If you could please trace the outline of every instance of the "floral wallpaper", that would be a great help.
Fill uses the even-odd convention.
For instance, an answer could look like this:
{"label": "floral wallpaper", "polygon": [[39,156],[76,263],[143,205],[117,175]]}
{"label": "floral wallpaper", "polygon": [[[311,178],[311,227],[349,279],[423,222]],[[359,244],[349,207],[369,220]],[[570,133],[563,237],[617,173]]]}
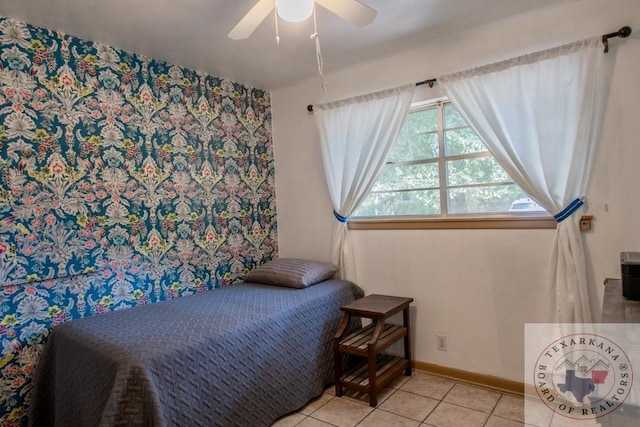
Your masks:
{"label": "floral wallpaper", "polygon": [[25,425],[33,370],[48,332],[64,321],[122,308],[173,298],[232,284],[252,268],[276,256],[277,245],[270,102],[269,93],[99,44],[0,17],[0,426]]}

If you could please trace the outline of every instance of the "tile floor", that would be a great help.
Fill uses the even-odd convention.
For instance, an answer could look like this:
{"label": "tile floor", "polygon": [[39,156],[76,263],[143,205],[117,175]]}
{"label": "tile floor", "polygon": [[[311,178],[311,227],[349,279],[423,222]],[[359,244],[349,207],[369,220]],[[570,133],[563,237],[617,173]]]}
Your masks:
{"label": "tile floor", "polygon": [[[334,388],[330,387],[319,397],[297,412],[279,419],[272,427],[329,427],[333,426],[344,427],[418,427],[422,426],[443,427],[524,427],[524,401],[521,397],[444,378],[415,371],[411,377],[402,376],[379,394],[377,408],[371,408],[368,404],[367,396],[352,395],[335,398]],[[541,425],[548,425],[549,420],[544,420]]]}

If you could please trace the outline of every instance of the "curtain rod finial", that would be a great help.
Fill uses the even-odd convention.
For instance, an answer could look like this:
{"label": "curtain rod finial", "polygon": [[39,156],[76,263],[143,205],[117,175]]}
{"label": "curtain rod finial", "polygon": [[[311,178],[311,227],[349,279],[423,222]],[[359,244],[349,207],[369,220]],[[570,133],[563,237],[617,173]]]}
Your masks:
{"label": "curtain rod finial", "polygon": [[313,105],[311,104],[310,103],[307,107],[307,111],[313,113],[314,109],[313,111]]}
{"label": "curtain rod finial", "polygon": [[632,31],[631,27],[627,26],[625,26],[621,28],[620,29],[618,32],[619,37],[624,38],[628,37],[631,33]]}
{"label": "curtain rod finial", "polygon": [[624,26],[615,32],[607,34],[602,35],[602,42],[604,46],[604,53],[608,53],[609,50],[608,41],[609,38],[617,37],[624,38],[628,37],[631,34],[632,30],[630,26]]}

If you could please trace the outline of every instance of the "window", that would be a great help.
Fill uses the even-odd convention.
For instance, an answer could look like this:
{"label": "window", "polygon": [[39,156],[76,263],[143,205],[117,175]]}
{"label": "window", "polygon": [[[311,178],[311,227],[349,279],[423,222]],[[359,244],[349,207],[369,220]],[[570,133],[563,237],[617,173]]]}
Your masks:
{"label": "window", "polygon": [[487,150],[483,143],[450,103],[445,100],[434,103],[413,107],[406,118],[396,144],[370,193],[351,218],[356,220],[361,219],[412,217],[429,218],[482,217],[501,215],[522,218],[523,214],[527,216],[536,215],[549,217],[545,210],[526,195],[513,181]]}

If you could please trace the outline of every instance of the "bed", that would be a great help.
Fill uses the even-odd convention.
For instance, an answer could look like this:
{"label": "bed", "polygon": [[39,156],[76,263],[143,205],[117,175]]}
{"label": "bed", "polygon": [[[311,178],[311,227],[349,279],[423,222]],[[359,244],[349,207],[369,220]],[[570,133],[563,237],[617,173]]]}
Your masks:
{"label": "bed", "polygon": [[181,298],[71,321],[58,327],[50,335],[35,374],[29,421],[32,426],[267,426],[281,416],[298,409],[322,392],[333,376],[333,355],[332,338],[342,318],[339,307],[363,296],[362,290],[351,282],[331,279],[301,289],[253,283],[244,283]]}

